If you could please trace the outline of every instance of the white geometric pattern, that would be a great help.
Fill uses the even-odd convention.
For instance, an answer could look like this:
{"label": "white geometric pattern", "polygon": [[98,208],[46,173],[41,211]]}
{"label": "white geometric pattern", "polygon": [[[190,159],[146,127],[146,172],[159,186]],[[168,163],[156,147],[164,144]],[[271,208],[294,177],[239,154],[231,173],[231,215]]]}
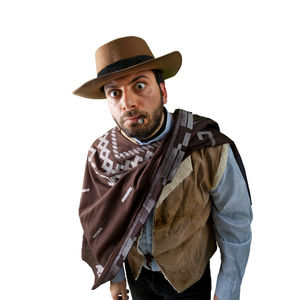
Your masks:
{"label": "white geometric pattern", "polygon": [[97,274],[98,278],[100,277],[104,269],[102,265],[98,264],[100,265],[96,265]]}
{"label": "white geometric pattern", "polygon": [[[90,154],[88,160],[96,173],[100,176],[106,178],[108,181],[107,185],[113,186],[118,180],[122,175],[123,172],[135,167],[139,164],[150,159],[161,142],[160,141],[153,143],[150,145],[145,145],[141,146],[132,144],[132,147],[129,151],[119,152],[118,145],[118,141],[116,135],[116,127],[102,136],[97,140],[96,148],[90,148]],[[96,165],[94,161],[98,158],[93,157],[98,150],[100,161],[100,174],[97,170]],[[112,150],[107,149],[109,145]]]}

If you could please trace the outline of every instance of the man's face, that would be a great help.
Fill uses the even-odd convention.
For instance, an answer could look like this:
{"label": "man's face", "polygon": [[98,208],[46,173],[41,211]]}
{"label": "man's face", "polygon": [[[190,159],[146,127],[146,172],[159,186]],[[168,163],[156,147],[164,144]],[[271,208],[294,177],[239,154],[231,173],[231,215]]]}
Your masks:
{"label": "man's face", "polygon": [[[160,128],[163,120],[163,106],[167,101],[167,95],[164,83],[160,83],[161,91],[157,83],[153,71],[141,71],[143,72],[134,73],[115,80],[105,85],[104,90],[108,101],[108,105],[113,118],[119,127],[128,136],[143,139],[150,137]],[[144,119],[143,123],[139,123],[139,118]]]}

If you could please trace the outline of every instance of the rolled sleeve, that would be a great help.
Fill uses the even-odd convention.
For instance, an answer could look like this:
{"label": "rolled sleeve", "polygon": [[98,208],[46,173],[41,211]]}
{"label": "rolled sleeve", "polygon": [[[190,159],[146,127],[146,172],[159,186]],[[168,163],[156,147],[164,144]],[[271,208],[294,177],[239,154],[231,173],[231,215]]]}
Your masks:
{"label": "rolled sleeve", "polygon": [[250,225],[252,220],[252,212],[250,199],[245,181],[237,163],[236,162],[231,148],[228,146],[226,167],[218,185],[211,193],[213,202],[212,209],[212,214],[217,241],[221,254],[221,265],[216,286],[216,294],[220,300],[238,300],[240,297],[240,287],[247,263],[249,255],[251,240],[251,229]]}
{"label": "rolled sleeve", "polygon": [[118,273],[115,277],[115,278],[110,281],[114,282],[120,282],[124,280],[125,278],[124,266],[122,266]]}

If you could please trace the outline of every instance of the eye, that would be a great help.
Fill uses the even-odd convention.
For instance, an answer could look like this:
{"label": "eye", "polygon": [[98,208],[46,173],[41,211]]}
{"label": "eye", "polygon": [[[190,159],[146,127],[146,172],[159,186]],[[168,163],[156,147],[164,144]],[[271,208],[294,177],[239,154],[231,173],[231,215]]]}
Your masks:
{"label": "eye", "polygon": [[140,82],[136,84],[136,89],[139,90],[143,90],[146,86],[146,84],[141,82]]}
{"label": "eye", "polygon": [[112,90],[109,92],[109,96],[113,98],[115,98],[119,96],[120,92],[117,90]]}

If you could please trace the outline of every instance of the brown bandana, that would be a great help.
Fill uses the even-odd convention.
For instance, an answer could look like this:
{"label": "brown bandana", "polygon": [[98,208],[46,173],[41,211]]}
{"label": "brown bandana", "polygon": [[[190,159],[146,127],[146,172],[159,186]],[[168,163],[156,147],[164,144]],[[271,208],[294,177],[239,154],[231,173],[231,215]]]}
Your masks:
{"label": "brown bandana", "polygon": [[103,283],[115,277],[142,227],[159,197],[164,185],[171,182],[182,160],[196,150],[204,147],[215,146],[226,143],[230,143],[245,178],[243,166],[236,148],[231,140],[220,132],[217,123],[209,119],[192,114],[182,110],[175,110],[174,115],[174,122],[172,130],[167,137],[160,141],[143,146],[137,145],[125,138],[116,127],[111,130],[94,142],[89,151],[83,184],[83,188],[79,211],[80,218],[84,231],[82,253],[82,257],[91,267],[95,276],[94,289]]}

